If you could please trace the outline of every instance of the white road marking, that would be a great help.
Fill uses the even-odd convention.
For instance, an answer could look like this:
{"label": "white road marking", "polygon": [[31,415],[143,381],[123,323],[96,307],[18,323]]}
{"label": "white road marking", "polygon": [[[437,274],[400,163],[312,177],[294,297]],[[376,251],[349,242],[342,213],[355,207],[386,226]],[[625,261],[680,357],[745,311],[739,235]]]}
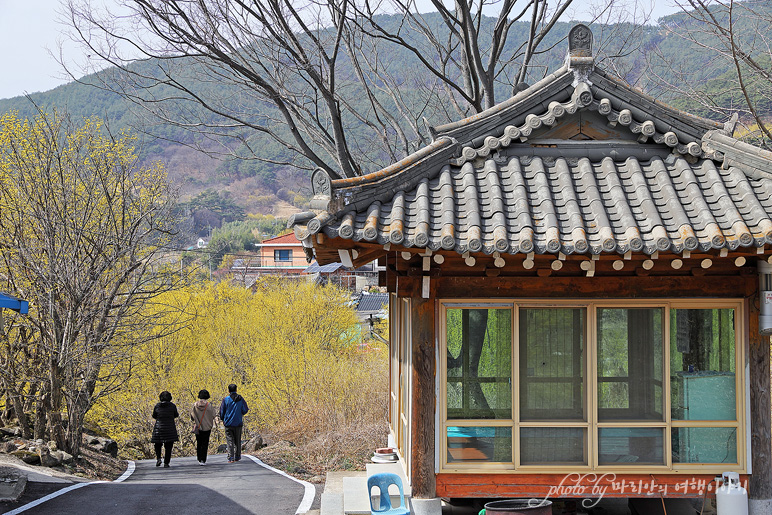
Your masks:
{"label": "white road marking", "polygon": [[304,486],[305,492],[300,504],[295,513],[297,515],[306,514],[310,509],[315,496],[315,489],[314,485],[308,482],[300,480],[289,475],[264,463],[256,457],[248,454],[243,455],[246,456],[259,465],[278,474],[288,478]]}
{"label": "white road marking", "polygon": [[[288,478],[304,486],[304,495],[295,513],[297,515],[301,515],[307,513],[310,509],[315,496],[315,487],[311,483],[297,479],[287,474],[264,463],[257,458],[251,455],[245,455],[259,465],[273,472]],[[94,481],[75,484],[52,493],[6,513],[6,515],[16,515],[31,509],[43,503],[72,491],[89,485],[111,483],[108,481]],[[135,470],[135,462],[129,459],[127,469],[119,478],[111,482],[114,483],[123,482],[131,476]]]}
{"label": "white road marking", "polygon": [[[78,483],[49,494],[41,498],[26,504],[6,513],[6,515],[16,515],[33,508],[43,503],[69,492],[89,485],[98,484],[111,483],[108,481],[94,481],[90,482]],[[127,470],[118,478],[114,481],[115,483],[125,481],[135,470],[135,462],[130,460],[128,462]]]}
{"label": "white road marking", "polygon": [[127,469],[120,477],[113,481],[114,482],[119,483],[117,482],[122,482],[130,477],[135,470],[135,463],[133,460],[129,460],[128,463]]}

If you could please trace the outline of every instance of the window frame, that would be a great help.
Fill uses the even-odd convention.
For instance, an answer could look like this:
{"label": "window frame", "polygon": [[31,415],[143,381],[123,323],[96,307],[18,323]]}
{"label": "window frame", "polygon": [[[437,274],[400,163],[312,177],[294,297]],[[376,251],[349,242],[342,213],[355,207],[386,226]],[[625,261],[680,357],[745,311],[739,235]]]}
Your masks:
{"label": "window frame", "polygon": [[[292,249],[274,249],[274,261],[283,263],[286,262],[293,262],[293,254]],[[282,253],[286,253],[286,257],[282,259]]]}
{"label": "window frame", "polygon": [[[439,299],[438,304],[438,375],[439,381],[437,454],[440,472],[523,473],[613,472],[636,473],[718,473],[729,470],[746,474],[748,454],[747,439],[748,418],[746,382],[747,378],[748,312],[746,302],[742,299],[668,298],[664,299],[605,299],[463,299]],[[585,310],[584,345],[584,401],[586,406],[584,422],[557,420],[520,421],[519,339],[520,335],[520,308],[580,308]],[[597,317],[599,308],[662,308],[662,397],[663,421],[622,420],[598,422],[598,338]],[[672,309],[733,309],[735,328],[735,419],[719,421],[711,420],[672,421],[671,404],[670,336],[671,313]],[[512,388],[512,419],[447,419],[447,310],[456,308],[497,309],[510,309],[512,324],[511,376]],[[630,463],[599,464],[599,429],[616,427],[662,428],[664,432],[664,465],[638,465]],[[521,428],[543,428],[548,427],[585,428],[586,465],[544,463],[522,465],[520,452]],[[674,463],[672,453],[672,431],[680,427],[737,428],[737,463]],[[512,432],[512,462],[479,462],[463,463],[447,461],[447,427],[509,427]]]}

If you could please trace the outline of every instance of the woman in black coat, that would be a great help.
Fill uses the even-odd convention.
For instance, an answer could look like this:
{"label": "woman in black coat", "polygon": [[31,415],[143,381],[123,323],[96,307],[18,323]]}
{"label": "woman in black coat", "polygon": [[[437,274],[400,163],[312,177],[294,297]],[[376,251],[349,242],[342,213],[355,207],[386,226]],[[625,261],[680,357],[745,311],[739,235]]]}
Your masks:
{"label": "woman in black coat", "polygon": [[155,452],[157,460],[156,466],[161,466],[161,448],[164,447],[164,468],[170,467],[170,461],[174,442],[179,440],[175,420],[179,416],[177,408],[175,404],[171,402],[172,398],[171,392],[166,391],[162,391],[159,396],[160,402],[156,404],[153,410],[152,416],[156,421],[152,432],[151,443],[155,443]]}

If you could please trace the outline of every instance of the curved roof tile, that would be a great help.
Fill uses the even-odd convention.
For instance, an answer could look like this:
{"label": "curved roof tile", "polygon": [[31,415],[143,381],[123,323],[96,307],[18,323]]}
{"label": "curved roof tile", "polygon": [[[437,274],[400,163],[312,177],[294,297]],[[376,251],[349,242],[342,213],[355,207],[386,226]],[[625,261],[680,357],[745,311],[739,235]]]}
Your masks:
{"label": "curved roof tile", "polygon": [[399,243],[407,247],[453,250],[457,252],[550,253],[590,253],[640,251],[648,253],[745,246],[772,243],[772,206],[769,201],[770,180],[749,179],[736,166],[724,171],[705,159],[691,163],[683,156],[670,155],[644,161],[631,156],[619,161],[608,157],[601,160],[513,156],[507,161],[489,158],[475,165],[445,166],[439,175],[409,191],[398,191],[390,199],[374,203],[357,214],[328,224],[322,229],[328,236],[382,244]]}

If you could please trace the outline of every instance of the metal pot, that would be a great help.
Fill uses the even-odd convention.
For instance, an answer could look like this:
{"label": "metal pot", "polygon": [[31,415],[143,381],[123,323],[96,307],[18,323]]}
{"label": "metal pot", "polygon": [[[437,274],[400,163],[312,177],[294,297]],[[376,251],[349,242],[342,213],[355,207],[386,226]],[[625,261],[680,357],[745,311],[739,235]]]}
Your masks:
{"label": "metal pot", "polygon": [[552,515],[552,502],[547,500],[540,501],[532,499],[512,499],[510,500],[504,500],[489,502],[484,505],[485,511],[485,515]]}

